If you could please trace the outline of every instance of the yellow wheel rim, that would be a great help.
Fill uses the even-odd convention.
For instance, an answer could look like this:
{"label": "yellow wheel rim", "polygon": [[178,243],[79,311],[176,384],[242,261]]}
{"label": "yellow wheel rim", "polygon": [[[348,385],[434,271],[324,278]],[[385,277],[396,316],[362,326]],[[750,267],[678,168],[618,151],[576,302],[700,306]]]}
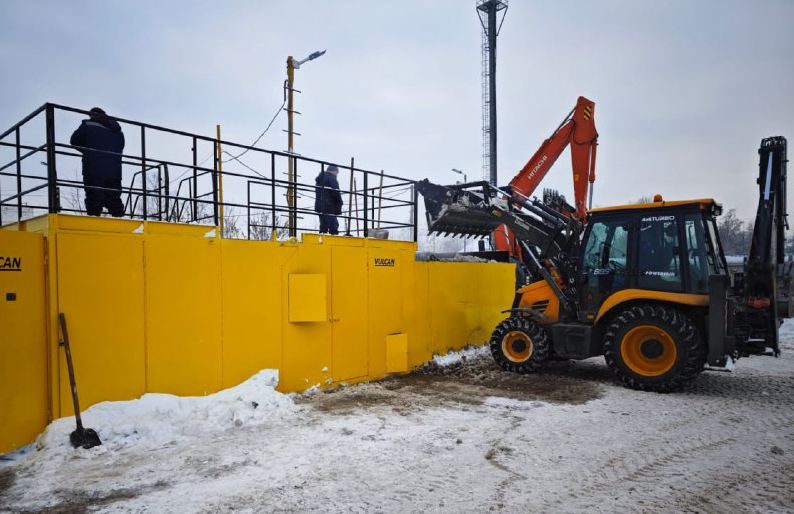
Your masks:
{"label": "yellow wheel rim", "polygon": [[649,377],[662,375],[670,370],[675,363],[677,355],[677,349],[671,336],[664,330],[656,326],[642,325],[629,330],[623,338],[620,349],[623,362],[634,372],[640,375]]}
{"label": "yellow wheel rim", "polygon": [[510,331],[502,338],[502,352],[507,359],[515,363],[521,363],[526,361],[531,356],[533,349],[533,345],[531,340],[527,334],[521,331]]}

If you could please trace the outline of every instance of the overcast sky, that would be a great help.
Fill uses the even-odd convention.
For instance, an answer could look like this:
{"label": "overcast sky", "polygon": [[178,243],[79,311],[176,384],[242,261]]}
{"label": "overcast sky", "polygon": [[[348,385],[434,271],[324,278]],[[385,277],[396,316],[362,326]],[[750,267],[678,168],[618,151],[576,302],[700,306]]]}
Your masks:
{"label": "overcast sky", "polygon": [[[298,118],[296,152],[340,164],[355,156],[357,166],[435,182],[455,181],[451,168],[463,169],[470,178],[481,176],[481,28],[473,0],[401,1],[197,1],[1,0],[0,5],[0,129],[4,130],[46,101],[87,109],[97,104],[116,116],[213,136],[216,124],[222,124],[224,139],[249,144],[258,136],[281,104],[286,56],[302,57],[325,48],[328,54],[296,71]],[[763,136],[794,136],[794,3],[789,0],[599,0],[511,0],[498,42],[499,183],[507,183],[583,95],[596,102],[596,124],[600,134],[595,203],[604,207],[660,192],[667,199],[713,197],[746,219],[755,216],[758,146]],[[570,162],[566,152],[543,183],[572,197]],[[286,149],[286,118],[281,116],[259,145],[277,151]]]}

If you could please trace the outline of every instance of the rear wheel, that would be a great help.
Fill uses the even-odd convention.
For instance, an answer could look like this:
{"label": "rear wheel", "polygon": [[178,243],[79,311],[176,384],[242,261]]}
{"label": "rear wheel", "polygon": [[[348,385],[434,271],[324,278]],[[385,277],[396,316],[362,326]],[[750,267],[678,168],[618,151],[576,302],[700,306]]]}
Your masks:
{"label": "rear wheel", "polygon": [[678,388],[702,371],[705,361],[705,352],[699,331],[688,317],[675,309],[663,306],[643,305],[629,308],[618,314],[607,328],[604,340],[604,355],[608,365],[625,386],[634,389],[661,392],[669,392]]}
{"label": "rear wheel", "polygon": [[497,364],[504,370],[523,374],[530,373],[538,369],[547,359],[549,347],[548,337],[544,331],[537,322],[527,317],[511,317],[503,321],[495,328],[490,341],[490,350]]}

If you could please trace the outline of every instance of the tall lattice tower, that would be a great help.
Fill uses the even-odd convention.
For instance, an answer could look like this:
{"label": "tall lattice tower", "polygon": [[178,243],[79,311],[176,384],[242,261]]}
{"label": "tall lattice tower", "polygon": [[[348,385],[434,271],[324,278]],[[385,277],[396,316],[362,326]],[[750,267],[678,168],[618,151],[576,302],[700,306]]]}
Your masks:
{"label": "tall lattice tower", "polygon": [[[482,119],[483,141],[483,180],[488,180],[492,185],[497,186],[497,121],[496,98],[496,46],[497,38],[507,11],[507,0],[477,0],[476,8],[483,28],[482,41]],[[501,11],[501,20],[499,15]]]}

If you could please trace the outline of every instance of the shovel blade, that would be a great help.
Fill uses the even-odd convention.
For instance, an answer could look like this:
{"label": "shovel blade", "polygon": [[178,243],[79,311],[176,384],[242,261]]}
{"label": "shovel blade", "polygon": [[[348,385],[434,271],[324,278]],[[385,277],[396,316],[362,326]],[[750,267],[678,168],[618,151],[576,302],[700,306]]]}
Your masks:
{"label": "shovel blade", "polygon": [[70,440],[73,447],[76,448],[81,447],[85,449],[89,449],[102,444],[100,439],[96,431],[90,428],[86,429],[80,428],[70,433]]}

